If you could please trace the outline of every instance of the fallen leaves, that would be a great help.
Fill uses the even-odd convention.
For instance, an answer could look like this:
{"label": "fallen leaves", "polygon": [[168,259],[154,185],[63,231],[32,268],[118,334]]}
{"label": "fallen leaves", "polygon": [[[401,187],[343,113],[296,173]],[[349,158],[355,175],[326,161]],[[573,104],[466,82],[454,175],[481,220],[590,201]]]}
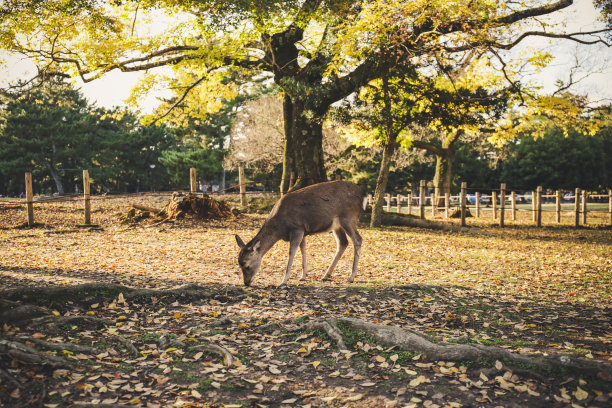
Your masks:
{"label": "fallen leaves", "polygon": [[[381,347],[372,339],[357,338],[348,350],[338,350],[324,333],[301,333],[291,337],[283,328],[287,321],[298,317],[355,315],[370,321],[426,332],[439,342],[475,342],[514,351],[549,353],[555,351],[601,361],[608,359],[610,283],[609,230],[558,231],[554,230],[488,229],[486,233],[451,234],[415,229],[363,229],[364,242],[357,285],[346,285],[344,272],[350,269],[351,257],[342,257],[334,282],[323,284],[314,281],[325,269],[336,245],[327,235],[315,236],[308,242],[312,281],[282,289],[264,287],[278,282],[286,261],[287,246],[281,242],[267,254],[256,286],[241,294],[239,299],[153,296],[133,301],[127,292],[93,296],[87,303],[45,304],[58,317],[85,315],[108,319],[113,324],[100,329],[70,325],[48,334],[39,327],[19,331],[34,339],[100,346],[100,353],[58,353],[77,363],[80,371],[57,369],[45,376],[34,367],[11,366],[12,360],[2,360],[10,374],[29,384],[46,381],[49,396],[62,401],[61,406],[80,401],[152,407],[197,404],[212,401],[226,407],[247,406],[376,406],[453,407],[495,404],[501,400],[584,405],[599,397],[605,406],[609,394],[581,378],[536,381],[497,360],[481,368],[428,359],[405,350]],[[198,226],[124,231],[109,225],[104,232],[55,234],[51,236],[41,231],[2,230],[0,238],[11,245],[0,245],[0,282],[5,286],[113,281],[136,287],[165,287],[188,283],[206,283],[208,290],[222,294],[230,284],[239,284],[235,274],[235,231],[250,237],[261,219],[241,223],[217,224],[218,228]],[[233,363],[224,365],[218,355],[193,346],[209,344],[220,345],[233,356]],[[31,389],[2,389],[6,398],[28,398]],[[7,325],[1,333],[5,336],[17,336],[16,328]],[[262,330],[268,323],[279,323],[278,329]],[[609,374],[602,371],[599,380],[610,383]],[[450,390],[438,396],[434,389]],[[128,350],[131,343],[137,353]]]}

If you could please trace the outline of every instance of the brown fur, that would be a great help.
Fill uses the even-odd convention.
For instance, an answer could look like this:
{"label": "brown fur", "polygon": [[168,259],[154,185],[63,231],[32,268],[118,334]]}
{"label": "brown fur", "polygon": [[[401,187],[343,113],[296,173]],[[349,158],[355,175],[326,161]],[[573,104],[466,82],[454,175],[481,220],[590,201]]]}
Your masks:
{"label": "brown fur", "polygon": [[313,185],[289,193],[282,197],[275,205],[261,229],[254,238],[245,245],[239,237],[235,237],[241,249],[239,256],[239,261],[243,274],[245,284],[249,285],[257,272],[263,255],[280,239],[291,242],[289,260],[283,284],[288,280],[292,262],[298,246],[302,249],[303,261],[303,279],[306,274],[304,236],[329,231],[333,231],[338,244],[338,251],[324,278],[329,278],[337,261],[348,244],[347,235],[351,238],[355,248],[355,256],[353,266],[353,271],[350,281],[354,279],[356,272],[358,255],[362,239],[356,229],[358,218],[363,208],[364,194],[358,186],[352,183],[344,181],[333,181]]}

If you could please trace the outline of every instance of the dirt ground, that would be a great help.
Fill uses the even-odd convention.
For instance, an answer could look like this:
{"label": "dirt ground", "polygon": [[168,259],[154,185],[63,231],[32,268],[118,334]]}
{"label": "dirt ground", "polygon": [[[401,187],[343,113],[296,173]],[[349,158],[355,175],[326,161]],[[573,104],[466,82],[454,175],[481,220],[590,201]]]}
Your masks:
{"label": "dirt ground", "polygon": [[[120,222],[133,200],[108,200],[94,202],[93,221],[98,227],[80,227],[82,211],[80,202],[37,205],[35,228],[24,228],[24,208],[0,209],[0,357],[0,406],[13,407],[135,406],[290,407],[610,407],[612,387],[612,307],[612,230],[606,227],[537,229],[518,224],[502,229],[474,220],[471,228],[457,232],[405,227],[360,228],[364,241],[356,283],[346,283],[352,262],[352,246],[345,253],[331,282],[319,281],[334,254],[335,242],[328,233],[308,238],[309,279],[300,283],[298,264],[287,287],[279,288],[289,247],[281,241],[267,254],[254,287],[243,287],[238,273],[235,234],[250,239],[264,221],[261,215],[243,214],[227,220],[203,221],[190,219],[160,224],[147,219],[133,224]],[[426,346],[383,337],[389,328],[427,341]],[[449,352],[464,349],[486,351],[466,359]],[[162,208],[164,198],[141,198],[141,204]],[[362,321],[372,326],[361,330]]]}

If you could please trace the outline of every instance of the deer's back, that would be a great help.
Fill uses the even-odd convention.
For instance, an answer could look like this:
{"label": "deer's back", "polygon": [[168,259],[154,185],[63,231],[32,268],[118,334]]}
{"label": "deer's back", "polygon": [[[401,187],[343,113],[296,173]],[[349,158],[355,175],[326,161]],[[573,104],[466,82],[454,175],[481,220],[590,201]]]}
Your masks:
{"label": "deer's back", "polygon": [[364,194],[358,186],[352,183],[344,181],[333,181],[312,185],[287,194],[278,201],[271,212],[267,222],[277,224],[277,228],[284,231],[283,235],[288,235],[292,229],[303,229],[307,235],[329,230],[334,222],[342,218],[357,221],[362,209]]}

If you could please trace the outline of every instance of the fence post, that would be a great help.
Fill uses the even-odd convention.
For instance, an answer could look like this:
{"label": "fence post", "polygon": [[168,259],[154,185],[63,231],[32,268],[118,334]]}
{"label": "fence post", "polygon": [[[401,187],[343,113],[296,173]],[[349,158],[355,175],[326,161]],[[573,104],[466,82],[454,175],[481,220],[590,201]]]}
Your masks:
{"label": "fence post", "polygon": [[513,191],[511,193],[511,217],[512,221],[516,221],[516,193],[517,192]]}
{"label": "fence post", "polygon": [[425,179],[420,181],[419,196],[419,209],[420,219],[425,219],[425,191],[426,183]]}
{"label": "fence post", "polygon": [[190,168],[190,192],[192,193],[196,193],[197,189],[196,188],[196,169],[194,168]]}
{"label": "fence post", "polygon": [[537,197],[537,212],[536,223],[537,227],[541,227],[542,225],[542,187],[538,186],[536,191]]}
{"label": "fence post", "polygon": [[391,208],[391,196],[390,194],[386,194],[385,196],[386,206],[386,211],[389,212],[390,212]]}
{"label": "fence post", "polygon": [[499,222],[500,227],[504,227],[505,207],[505,196],[506,184],[502,183],[500,189],[500,224]]}
{"label": "fence post", "polygon": [[580,188],[576,188],[575,191],[575,206],[574,210],[575,214],[575,227],[579,227],[579,223],[580,207],[579,205],[580,201]]}
{"label": "fence post", "polygon": [[396,205],[397,213],[400,214],[401,212],[401,201],[402,197],[399,193],[396,198]]}
{"label": "fence post", "polygon": [[432,205],[431,211],[432,217],[436,217],[437,209],[437,194],[434,192],[432,192],[431,197],[431,207]]}
{"label": "fence post", "polygon": [[587,223],[587,209],[588,195],[586,190],[583,190],[582,193],[582,211],[583,221],[583,225],[586,225]]}
{"label": "fence post", "polygon": [[239,165],[239,177],[240,199],[240,203],[242,207],[246,207],[247,203],[246,194],[246,187],[244,169],[244,168],[243,164]]}
{"label": "fence post", "polygon": [[411,216],[412,210],[412,202],[413,198],[412,195],[412,191],[410,191],[408,197],[408,214],[410,214]]}
{"label": "fence post", "polygon": [[373,199],[372,194],[368,194],[367,198],[368,202],[367,200],[368,205],[370,205],[370,207],[373,203]]}
{"label": "fence post", "polygon": [[537,216],[536,211],[537,207],[536,196],[536,192],[534,191],[531,192],[532,202],[532,222],[537,222]]}
{"label": "fence post", "polygon": [[32,175],[30,172],[25,173],[26,194],[27,210],[28,226],[34,226],[33,198]]}
{"label": "fence post", "polygon": [[90,188],[90,179],[89,175],[88,170],[83,170],[83,182],[84,204],[84,225],[91,225],[91,211]]}
{"label": "fence post", "polygon": [[555,197],[555,217],[556,223],[560,223],[561,221],[561,192],[560,190],[556,190]]}
{"label": "fence post", "polygon": [[[447,192],[445,194],[445,219],[448,219],[449,217],[450,198],[450,194],[451,193]],[[612,201],[611,202],[612,204]]]}
{"label": "fence post", "polygon": [[609,212],[610,218],[609,223],[611,227],[612,225],[612,190],[611,188],[608,192],[609,206]]}
{"label": "fence post", "polygon": [[436,186],[433,193],[432,194],[432,216],[437,216],[438,208],[438,202],[441,196],[440,195],[440,188]]}
{"label": "fence post", "polygon": [[467,199],[466,195],[467,191],[467,182],[462,182],[461,185],[461,200],[460,198],[461,206],[461,226],[466,226],[466,213],[467,207],[466,209]]}
{"label": "fence post", "polygon": [[492,203],[493,218],[496,219],[498,218],[497,203],[497,193],[496,191],[492,191],[491,197]]}
{"label": "fence post", "polygon": [[480,218],[480,209],[481,211],[480,204],[480,192],[476,192],[475,195],[475,212],[476,212],[475,216],[478,218]]}

